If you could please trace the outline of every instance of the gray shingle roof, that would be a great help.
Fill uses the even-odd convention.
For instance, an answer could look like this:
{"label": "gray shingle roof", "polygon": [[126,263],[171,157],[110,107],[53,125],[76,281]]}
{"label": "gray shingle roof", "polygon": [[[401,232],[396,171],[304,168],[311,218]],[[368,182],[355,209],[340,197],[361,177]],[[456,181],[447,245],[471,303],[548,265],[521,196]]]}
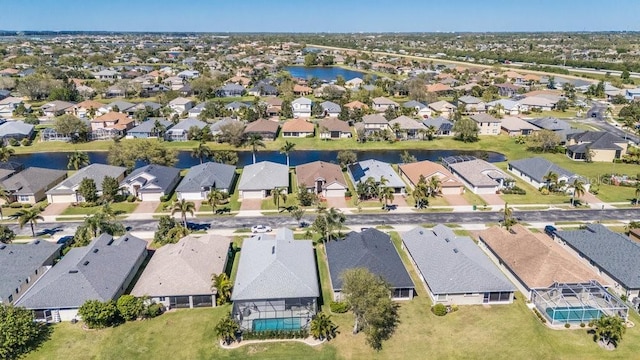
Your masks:
{"label": "gray shingle roof", "polygon": [[[580,133],[574,134],[568,136],[568,139],[573,139],[577,142],[582,143],[588,143],[588,149],[604,149],[608,150],[612,149],[617,150],[623,149],[615,143],[620,143],[622,144],[626,142],[623,138],[605,131],[588,131]],[[583,144],[573,145],[573,147],[579,146]]]}
{"label": "gray shingle roof", "polygon": [[151,192],[155,193],[162,192],[166,194],[170,193],[173,189],[169,187],[176,184],[176,180],[180,175],[180,169],[164,166],[154,164],[150,164],[136,169],[123,180],[123,184],[128,184],[136,182],[142,183],[138,192],[144,193],[147,192]]}
{"label": "gray shingle roof", "polygon": [[50,242],[41,240],[37,240],[27,244],[0,244],[0,303],[8,302],[7,297],[12,294],[15,298],[15,289],[23,285],[26,279],[37,274],[34,273],[38,268],[48,263],[48,261],[59,249],[60,245]]}
{"label": "gray shingle roof", "polygon": [[105,301],[113,299],[122,292],[121,288],[129,285],[125,283],[131,272],[137,271],[136,266],[140,257],[145,256],[147,242],[143,240],[128,234],[116,239],[107,234],[103,234],[93,240],[89,246],[73,248],[54,266],[37,281],[18,301],[15,305],[33,309],[60,308],[76,308],[82,305],[86,300],[96,300]]}
{"label": "gray shingle roof", "polygon": [[30,136],[34,130],[34,125],[27,124],[22,121],[8,121],[0,124],[0,137],[14,136],[18,135],[23,136]]}
{"label": "gray shingle roof", "polygon": [[95,163],[97,164],[91,164],[81,169],[73,175],[62,182],[47,192],[47,194],[71,194],[75,193],[74,188],[78,186],[84,178],[89,178],[94,180],[98,191],[102,191],[102,183],[105,177],[108,176],[118,179],[126,170],[127,168]]}
{"label": "gray shingle roof", "polygon": [[353,178],[354,182],[365,181],[368,177],[372,177],[379,182],[382,176],[388,180],[386,186],[397,188],[404,188],[406,184],[393,169],[390,164],[373,159],[365,160],[348,166],[349,172]]}
{"label": "gray shingle roof", "polygon": [[376,229],[370,228],[361,232],[351,232],[342,240],[327,242],[326,250],[333,290],[342,290],[342,284],[341,274],[346,270],[357,268],[366,268],[372,273],[383,278],[394,288],[414,288],[414,285],[396,249],[388,235]]}
{"label": "gray shingle roof", "polygon": [[539,183],[544,183],[544,178],[550,171],[556,174],[561,178],[567,178],[566,182],[572,182],[575,178],[587,183],[588,180],[565,169],[558,166],[552,162],[544,158],[538,157],[526,158],[509,162],[509,166],[514,168],[533,179],[534,180]]}
{"label": "gray shingle roof", "polygon": [[177,187],[175,192],[197,192],[201,191],[203,187],[212,187],[218,189],[230,189],[235,175],[236,167],[231,165],[223,164],[212,162],[206,162],[192,167]]}
{"label": "gray shingle roof", "polygon": [[599,267],[611,277],[616,280],[627,289],[640,289],[640,266],[638,266],[638,260],[640,257],[640,244],[633,241],[621,234],[613,232],[600,224],[589,224],[586,229],[570,231],[557,231],[557,236],[564,241],[571,247],[576,250]]}
{"label": "gray shingle roof", "polygon": [[425,127],[423,123],[403,115],[389,121],[389,125],[393,128],[394,124],[398,123],[400,127],[400,129],[407,130],[418,130],[425,129]]}
{"label": "gray shingle roof", "polygon": [[277,229],[277,234],[260,234],[244,240],[231,301],[262,299],[277,299],[303,297],[319,297],[320,294],[313,246],[311,240],[294,240],[292,231],[285,228]]}
{"label": "gray shingle roof", "polygon": [[[33,195],[40,191],[47,190],[61,178],[66,176],[67,171],[33,167],[30,167],[15,175],[9,178],[2,183],[3,187],[15,195]],[[36,199],[37,202],[40,199]]]}
{"label": "gray shingle roof", "polygon": [[470,237],[459,237],[449,228],[440,224],[430,230],[420,227],[415,228],[402,234],[403,241],[408,252],[413,259],[433,294],[447,294],[478,293],[504,291],[514,291],[515,287],[509,281],[473,241]]}
{"label": "gray shingle roof", "polygon": [[258,163],[245,166],[242,173],[238,187],[241,190],[270,190],[279,187],[289,187],[289,168],[283,164],[279,164],[267,161],[258,162]]}
{"label": "gray shingle roof", "polygon": [[[128,134],[139,133],[151,133],[155,125],[155,120],[151,119],[148,120],[143,122],[139,125],[127,131]],[[158,120],[160,124],[164,126],[167,129],[171,128],[174,124],[170,121],[165,119],[166,120]]]}
{"label": "gray shingle roof", "polygon": [[497,186],[500,179],[512,179],[512,177],[508,175],[494,165],[480,159],[471,159],[473,160],[464,161],[448,165],[451,171],[459,176],[472,186],[482,187],[491,186]]}
{"label": "gray shingle roof", "polygon": [[204,122],[194,118],[188,118],[179,122],[168,131],[171,132],[175,132],[180,130],[187,131],[193,126],[195,126],[200,129],[204,128],[208,124]]}

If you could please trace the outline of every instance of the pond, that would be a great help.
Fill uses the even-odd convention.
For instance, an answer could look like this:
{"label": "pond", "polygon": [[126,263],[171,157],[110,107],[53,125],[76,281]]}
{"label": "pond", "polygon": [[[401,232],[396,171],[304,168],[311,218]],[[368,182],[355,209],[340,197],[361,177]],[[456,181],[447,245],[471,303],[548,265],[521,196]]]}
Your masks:
{"label": "pond", "polygon": [[[22,154],[12,156],[11,161],[22,163],[26,167],[39,167],[57,169],[67,169],[68,157],[70,153],[59,152],[55,153],[44,153]],[[419,160],[425,160],[438,161],[442,158],[455,155],[470,155],[485,159],[490,162],[499,162],[507,160],[504,155],[496,152],[478,151],[436,150],[407,150]],[[336,163],[337,150],[302,150],[290,152],[290,165],[293,166],[319,160]],[[390,163],[400,163],[402,151],[398,150],[368,150],[366,151],[354,151],[357,155],[358,160],[374,159]],[[257,161],[269,161],[286,164],[286,157],[278,151],[260,151],[255,154]],[[189,168],[200,163],[199,159],[191,157],[190,151],[179,151],[178,156],[177,168]],[[91,163],[107,163],[107,152],[88,152]],[[239,161],[237,166],[242,167],[252,163],[252,154],[248,151],[238,151]],[[142,166],[145,164],[140,162],[136,166]]]}
{"label": "pond", "polygon": [[339,74],[347,81],[357,77],[359,78],[363,78],[365,74],[361,72],[337,67],[314,67],[292,66],[284,68],[290,73],[292,77],[305,79],[309,79],[315,77],[321,80],[329,82],[335,80]]}

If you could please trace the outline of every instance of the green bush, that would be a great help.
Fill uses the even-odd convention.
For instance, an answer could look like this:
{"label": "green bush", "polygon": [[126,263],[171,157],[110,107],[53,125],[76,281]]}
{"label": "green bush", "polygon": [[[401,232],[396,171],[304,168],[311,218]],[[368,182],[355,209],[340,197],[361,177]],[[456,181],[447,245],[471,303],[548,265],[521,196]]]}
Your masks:
{"label": "green bush", "polygon": [[526,195],[526,191],[523,189],[517,186],[513,186],[513,187],[506,189],[501,190],[502,193],[505,194],[525,195]]}
{"label": "green bush", "polygon": [[345,313],[349,310],[350,306],[345,302],[338,302],[332,301],[331,300],[330,305],[331,312],[336,313]]}
{"label": "green bush", "polygon": [[9,145],[12,146],[19,146],[20,144],[18,140],[14,138],[10,138],[9,141]]}
{"label": "green bush", "polygon": [[167,196],[168,195],[163,195],[160,197],[160,201],[163,202],[167,202],[169,200]]}
{"label": "green bush", "polygon": [[580,323],[580,327],[583,328],[587,325],[584,323]]}
{"label": "green bush", "polygon": [[565,323],[564,326],[564,327],[568,329],[572,326],[568,323]]}
{"label": "green bush", "polygon": [[145,306],[142,298],[139,298],[132,295],[123,295],[117,300],[116,305],[119,313],[122,318],[126,321],[130,321],[135,320],[139,317],[142,316],[145,310]]}
{"label": "green bush", "polygon": [[535,308],[533,308],[533,311],[538,318],[539,318],[542,323],[546,323],[547,321],[545,317]]}
{"label": "green bush", "polygon": [[26,203],[21,206],[26,209],[33,207],[32,206],[32,204]]}
{"label": "green bush", "polygon": [[344,194],[345,197],[352,197],[352,192],[350,190],[346,190]]}
{"label": "green bush", "polygon": [[[126,200],[128,201],[126,202],[131,202],[129,203],[135,202],[136,198],[134,195],[129,195]],[[163,201],[162,199],[161,197],[161,201]]]}
{"label": "green bush", "polygon": [[447,309],[445,305],[438,303],[431,308],[432,312],[437,316],[445,316],[447,313]]}
{"label": "green bush", "polygon": [[156,302],[149,304],[144,315],[144,317],[149,318],[153,318],[158,316],[164,313],[165,309],[164,305],[160,303],[154,303]]}
{"label": "green bush", "polygon": [[26,138],[24,139],[19,143],[23,146],[30,146],[32,142],[31,141],[31,140]]}
{"label": "green bush", "polygon": [[254,340],[277,339],[301,339],[306,338],[310,335],[307,330],[290,331],[282,330],[268,330],[264,331],[246,331],[242,333],[242,340]]}
{"label": "green bush", "polygon": [[15,209],[22,208],[22,204],[18,202],[14,202],[10,204],[10,207]]}
{"label": "green bush", "polygon": [[455,312],[459,310],[459,309],[458,305],[452,304],[450,310],[451,312]]}

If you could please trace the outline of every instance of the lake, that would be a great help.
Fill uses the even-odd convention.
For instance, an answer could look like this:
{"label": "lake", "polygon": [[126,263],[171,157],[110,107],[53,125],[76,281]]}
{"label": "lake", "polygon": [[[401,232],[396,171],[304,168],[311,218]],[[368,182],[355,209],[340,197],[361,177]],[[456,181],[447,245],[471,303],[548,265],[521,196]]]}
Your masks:
{"label": "lake", "polygon": [[335,80],[339,74],[347,81],[357,77],[359,78],[363,78],[365,74],[361,72],[337,67],[314,67],[292,66],[284,68],[290,73],[292,77],[305,79],[309,79],[313,77],[329,82]]}
{"label": "lake", "polygon": [[[26,167],[39,167],[57,169],[67,169],[68,157],[69,153],[44,153],[22,154],[12,156],[10,160],[22,163]],[[499,162],[507,160],[504,155],[496,152],[474,151],[440,150],[409,150],[408,152],[413,155],[419,160],[426,160],[437,161],[444,157],[456,155],[471,155],[480,158],[485,158],[490,162]],[[318,150],[301,150],[290,152],[290,165],[294,166],[318,160],[335,163],[338,151]],[[401,163],[401,150],[368,150],[366,151],[354,151],[360,160],[374,159],[390,163]],[[286,164],[286,157],[278,151],[259,151],[256,155],[256,161],[269,161]],[[189,168],[200,163],[198,159],[191,157],[190,151],[179,151],[178,156],[177,168]],[[107,152],[88,152],[90,163],[107,163]],[[238,151],[239,161],[237,166],[242,167],[252,163],[252,155],[250,151]],[[145,165],[144,163],[138,162],[137,167]]]}

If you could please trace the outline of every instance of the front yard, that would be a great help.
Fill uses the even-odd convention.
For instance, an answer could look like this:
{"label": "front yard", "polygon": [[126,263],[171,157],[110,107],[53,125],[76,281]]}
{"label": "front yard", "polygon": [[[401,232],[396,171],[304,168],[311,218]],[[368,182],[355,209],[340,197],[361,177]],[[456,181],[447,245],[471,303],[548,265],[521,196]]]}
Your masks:
{"label": "front yard", "polygon": [[[63,211],[61,215],[91,215],[97,213],[103,207],[99,205],[97,206],[88,207],[76,206],[69,206]],[[113,203],[110,205],[113,210],[116,214],[129,214],[133,212],[139,204],[135,202],[120,202],[118,203]]]}

